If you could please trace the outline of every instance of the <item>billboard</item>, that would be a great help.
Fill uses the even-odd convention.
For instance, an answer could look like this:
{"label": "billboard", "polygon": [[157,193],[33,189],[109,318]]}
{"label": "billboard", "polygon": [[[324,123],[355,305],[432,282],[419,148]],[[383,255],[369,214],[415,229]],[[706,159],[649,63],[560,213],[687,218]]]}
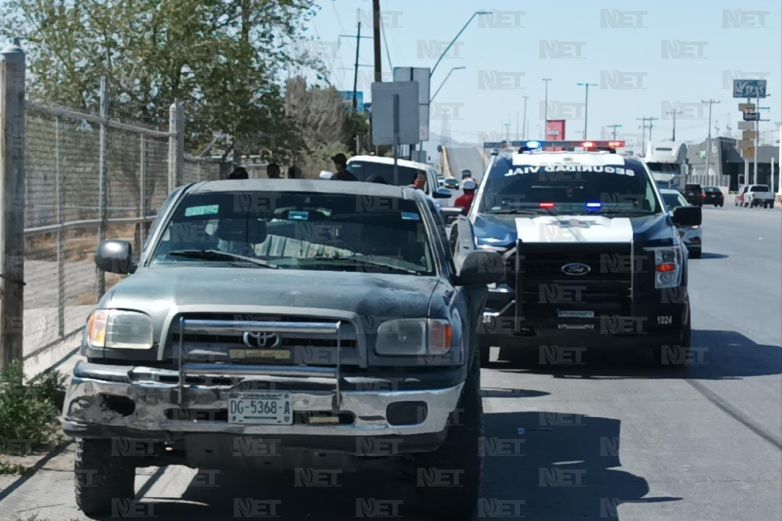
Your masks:
{"label": "billboard", "polygon": [[546,120],[546,141],[562,141],[566,139],[566,120],[562,119],[556,120]]}
{"label": "billboard", "polygon": [[733,79],[733,98],[766,98],[766,80],[762,79]]}
{"label": "billboard", "polygon": [[[347,91],[338,91],[344,103],[352,107],[353,93],[352,89]],[[363,91],[356,91],[357,108],[357,112],[364,113],[365,109],[363,98]]]}

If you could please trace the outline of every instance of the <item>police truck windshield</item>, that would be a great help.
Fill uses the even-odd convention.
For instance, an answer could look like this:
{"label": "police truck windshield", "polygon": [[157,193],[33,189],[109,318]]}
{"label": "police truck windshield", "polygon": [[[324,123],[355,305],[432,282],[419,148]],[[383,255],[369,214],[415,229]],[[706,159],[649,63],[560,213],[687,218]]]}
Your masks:
{"label": "police truck windshield", "polygon": [[543,165],[524,163],[523,158],[515,164],[508,158],[498,158],[491,170],[479,211],[489,213],[529,213],[631,215],[659,213],[661,208],[652,184],[643,166],[637,162],[612,165],[581,164],[573,162],[551,163]]}

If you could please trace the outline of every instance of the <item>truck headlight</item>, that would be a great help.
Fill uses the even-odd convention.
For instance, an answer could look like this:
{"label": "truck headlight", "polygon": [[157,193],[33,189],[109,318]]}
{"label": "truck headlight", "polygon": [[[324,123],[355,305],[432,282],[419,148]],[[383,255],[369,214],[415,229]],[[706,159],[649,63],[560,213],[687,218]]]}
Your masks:
{"label": "truck headlight", "polygon": [[453,328],[449,321],[438,319],[398,319],[384,322],[378,327],[375,351],[381,355],[413,356],[418,355],[441,355],[446,354],[451,350],[453,342]]}
{"label": "truck headlight", "polygon": [[90,316],[87,323],[87,340],[90,347],[124,349],[151,349],[153,345],[153,329],[152,322],[149,316],[141,312],[115,309],[100,309],[94,311]]}
{"label": "truck headlight", "polygon": [[658,248],[650,248],[654,252],[655,260],[655,288],[658,289],[678,287],[681,283],[682,263],[682,258],[681,249],[677,247],[662,247]]}

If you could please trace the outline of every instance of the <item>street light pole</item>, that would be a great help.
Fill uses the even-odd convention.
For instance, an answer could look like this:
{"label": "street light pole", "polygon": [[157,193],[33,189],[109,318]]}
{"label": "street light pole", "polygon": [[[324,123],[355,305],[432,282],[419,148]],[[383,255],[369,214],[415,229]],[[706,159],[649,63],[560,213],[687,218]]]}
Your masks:
{"label": "street light pole", "polygon": [[523,108],[523,115],[522,134],[522,138],[526,140],[527,138],[527,108],[528,100],[529,96],[523,96],[524,101]]}
{"label": "street light pole", "polygon": [[456,70],[462,70],[466,69],[466,66],[455,66],[457,67],[452,67],[435,92],[431,97],[429,101],[430,105],[434,99],[440,91],[453,72]]}
{"label": "street light pole", "polygon": [[494,13],[491,11],[482,10],[474,12],[461,29],[451,41],[439,57],[432,68],[430,72],[430,78],[432,77],[435,71],[442,60],[447,53],[456,41],[466,29],[476,16],[483,15],[488,15]]}
{"label": "street light pole", "polygon": [[595,83],[581,82],[576,85],[585,87],[585,104],[584,131],[584,135],[583,137],[586,141],[588,134],[588,95],[590,86],[598,86]]}
{"label": "street light pole", "polygon": [[[701,100],[701,103],[708,103],[709,105],[708,128],[706,148],[706,175],[709,175],[711,156],[711,131],[712,111],[712,107],[714,103],[718,104],[721,102],[718,100],[710,99],[708,100]],[[748,175],[745,171],[745,177]]]}
{"label": "street light pole", "polygon": [[544,105],[544,115],[543,130],[543,134],[542,139],[545,140],[547,136],[546,135],[546,130],[548,118],[548,85],[552,78],[542,78],[542,80],[545,84]]}

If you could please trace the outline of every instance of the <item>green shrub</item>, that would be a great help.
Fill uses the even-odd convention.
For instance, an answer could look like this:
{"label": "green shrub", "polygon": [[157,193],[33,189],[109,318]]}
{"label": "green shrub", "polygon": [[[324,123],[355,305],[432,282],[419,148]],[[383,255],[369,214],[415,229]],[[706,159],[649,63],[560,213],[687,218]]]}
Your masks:
{"label": "green shrub", "polygon": [[58,405],[64,392],[63,378],[56,373],[47,373],[35,382],[27,384],[23,383],[23,364],[19,361],[15,361],[4,371],[0,372],[0,451],[13,452],[23,452],[52,442],[57,428],[56,420],[59,413]]}

